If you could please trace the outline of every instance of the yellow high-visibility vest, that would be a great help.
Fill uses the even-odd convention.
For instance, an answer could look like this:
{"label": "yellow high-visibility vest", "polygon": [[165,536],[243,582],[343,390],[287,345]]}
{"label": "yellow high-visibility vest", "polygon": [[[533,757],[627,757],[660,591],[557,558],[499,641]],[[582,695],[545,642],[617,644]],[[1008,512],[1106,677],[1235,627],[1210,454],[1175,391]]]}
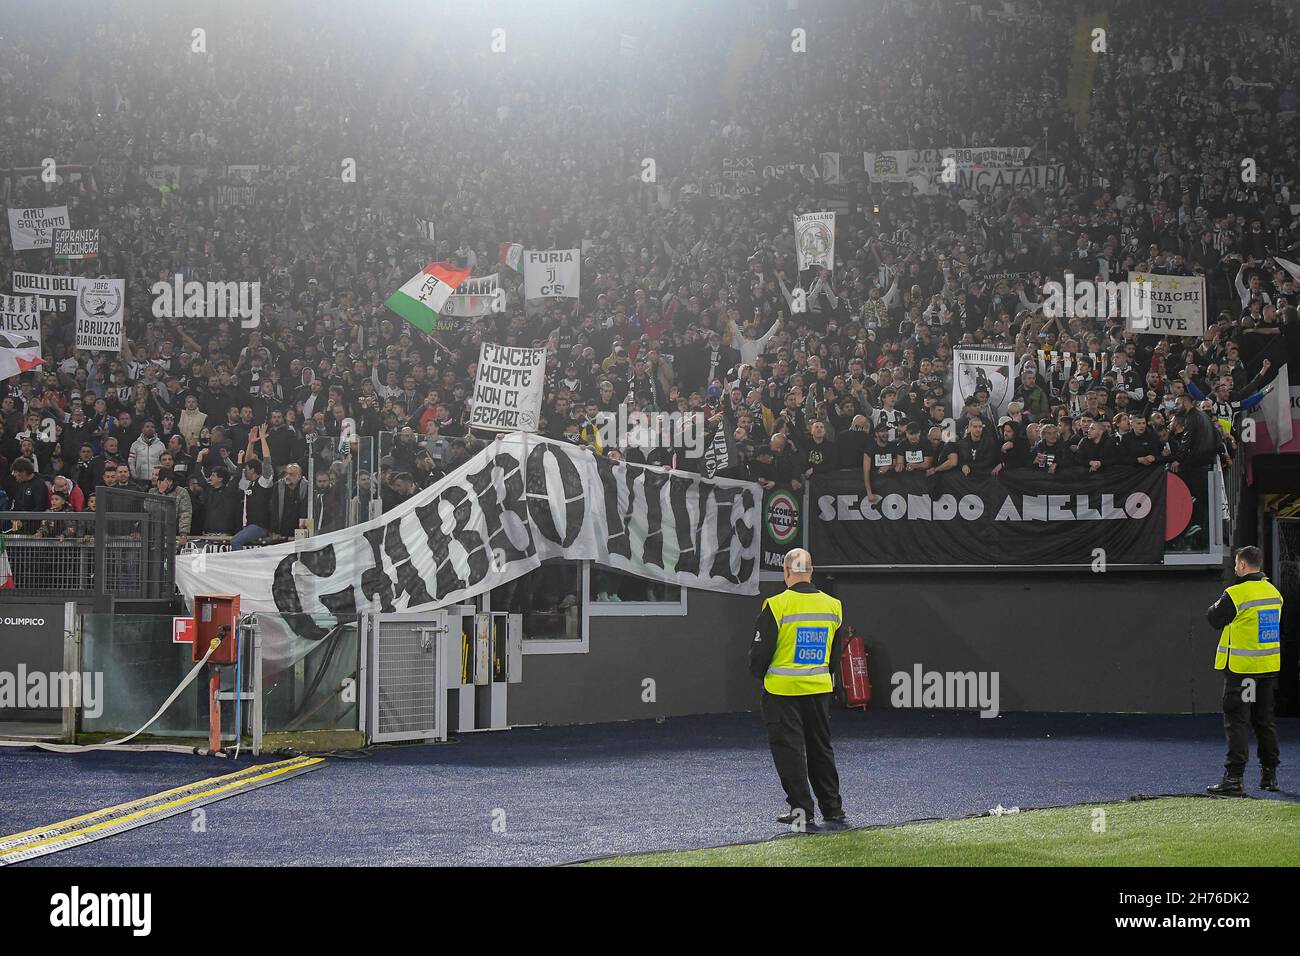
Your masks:
{"label": "yellow high-visibility vest", "polygon": [[787,590],[766,600],[764,606],[770,609],[778,627],[777,643],[773,658],[764,678],[764,688],[773,695],[792,696],[828,693],[834,689],[830,668],[831,648],[835,634],[842,622],[842,606],[839,600],[819,591],[806,593],[793,590]]}
{"label": "yellow high-visibility vest", "polygon": [[1283,599],[1277,588],[1266,580],[1240,582],[1225,589],[1237,608],[1236,618],[1222,630],[1215,660],[1215,668],[1243,674],[1265,674],[1279,671],[1281,662],[1280,621]]}

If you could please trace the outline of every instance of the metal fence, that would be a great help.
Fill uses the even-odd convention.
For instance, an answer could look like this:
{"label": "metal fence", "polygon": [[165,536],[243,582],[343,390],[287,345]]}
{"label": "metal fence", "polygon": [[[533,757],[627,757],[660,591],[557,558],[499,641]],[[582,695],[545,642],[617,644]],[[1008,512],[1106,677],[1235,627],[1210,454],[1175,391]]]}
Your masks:
{"label": "metal fence", "polygon": [[[376,448],[376,439],[371,436],[356,436],[351,441],[321,436],[308,436],[307,471],[305,477],[309,490],[308,516],[311,535],[321,534],[362,523],[371,517],[373,501],[377,501],[378,487],[372,480],[379,458]],[[323,474],[329,478],[317,480]]]}
{"label": "metal fence", "polygon": [[17,530],[5,536],[5,550],[14,579],[13,596],[54,597],[64,600],[91,599],[108,594],[119,600],[168,600],[174,594],[174,557],[177,522],[175,501],[168,497],[101,486],[96,491],[96,512],[5,512],[2,520],[19,522]]}
{"label": "metal fence", "polygon": [[[282,616],[262,612],[242,617],[239,635],[240,668],[225,666],[220,669],[223,740],[234,740],[236,710],[231,695],[237,687],[255,697],[239,708],[241,730],[256,741],[264,734],[360,729],[365,699],[361,621],[354,619],[317,618],[314,623],[330,634],[295,657],[285,655],[291,629]],[[192,668],[192,645],[173,641],[173,616],[129,613],[84,613],[78,642],[79,670],[103,674],[102,706],[96,717],[81,712],[80,732],[119,735],[133,732],[147,721]],[[199,680],[181,694],[146,732],[151,737],[207,738],[211,704],[206,680]]]}

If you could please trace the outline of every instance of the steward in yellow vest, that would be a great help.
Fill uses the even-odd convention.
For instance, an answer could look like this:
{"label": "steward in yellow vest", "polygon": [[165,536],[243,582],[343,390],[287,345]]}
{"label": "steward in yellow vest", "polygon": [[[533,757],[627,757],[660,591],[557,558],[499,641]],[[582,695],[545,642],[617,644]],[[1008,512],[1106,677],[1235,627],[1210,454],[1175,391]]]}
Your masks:
{"label": "steward in yellow vest", "polygon": [[1228,749],[1223,780],[1206,791],[1218,796],[1244,796],[1243,775],[1249,755],[1249,733],[1254,729],[1261,772],[1261,789],[1278,791],[1276,768],[1281,759],[1273,711],[1277,679],[1281,664],[1281,636],[1282,594],[1262,574],[1262,552],[1256,546],[1238,549],[1235,563],[1237,579],[1206,612],[1210,625],[1221,630],[1214,667],[1225,672],[1223,706]]}
{"label": "steward in yellow vest", "polygon": [[773,759],[791,810],[776,819],[800,831],[818,830],[814,813],[814,795],[827,825],[841,827],[845,821],[830,736],[829,713],[840,649],[836,636],[842,622],[841,602],[811,585],[812,558],[803,548],[787,552],[783,565],[787,590],[765,600],[755,624],[755,633],[750,652],[750,671],[763,680],[762,709]]}

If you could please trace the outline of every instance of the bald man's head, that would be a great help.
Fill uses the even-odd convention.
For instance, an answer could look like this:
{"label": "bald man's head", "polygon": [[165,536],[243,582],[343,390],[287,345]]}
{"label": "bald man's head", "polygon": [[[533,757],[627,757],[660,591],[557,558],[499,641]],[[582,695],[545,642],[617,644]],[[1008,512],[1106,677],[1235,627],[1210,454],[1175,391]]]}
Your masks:
{"label": "bald man's head", "polygon": [[799,548],[789,550],[784,557],[783,567],[785,580],[787,586],[802,582],[810,582],[813,568],[811,556],[807,550]]}

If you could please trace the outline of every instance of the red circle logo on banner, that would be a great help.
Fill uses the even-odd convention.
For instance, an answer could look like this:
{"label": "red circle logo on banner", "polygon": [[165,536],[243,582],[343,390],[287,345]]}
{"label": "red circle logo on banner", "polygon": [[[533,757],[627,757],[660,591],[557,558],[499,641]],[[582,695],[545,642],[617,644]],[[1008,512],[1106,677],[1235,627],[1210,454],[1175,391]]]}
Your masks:
{"label": "red circle logo on banner", "polygon": [[1171,541],[1185,531],[1191,519],[1193,502],[1192,496],[1183,479],[1173,472],[1167,472],[1166,528],[1165,541]]}

